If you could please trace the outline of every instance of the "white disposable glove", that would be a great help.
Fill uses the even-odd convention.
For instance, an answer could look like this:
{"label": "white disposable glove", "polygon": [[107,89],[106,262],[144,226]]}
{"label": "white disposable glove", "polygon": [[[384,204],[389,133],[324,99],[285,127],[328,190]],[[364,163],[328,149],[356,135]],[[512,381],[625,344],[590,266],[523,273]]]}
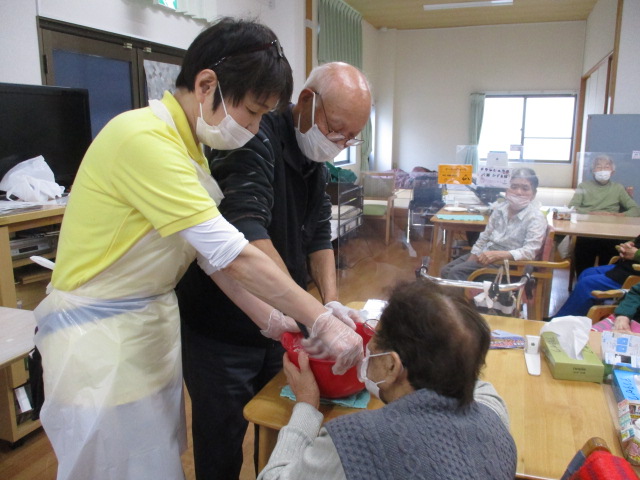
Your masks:
{"label": "white disposable glove", "polygon": [[331,354],[327,347],[320,338],[316,337],[310,337],[301,339],[301,345],[305,352],[312,358],[319,359],[323,359],[331,357]]}
{"label": "white disposable glove", "polygon": [[262,335],[273,340],[280,341],[284,332],[299,332],[299,328],[294,319],[285,315],[277,309],[273,309],[270,314],[268,324],[266,329],[259,331]]}
{"label": "white disposable glove", "polygon": [[312,327],[310,337],[312,339],[320,338],[330,357],[335,358],[335,363],[332,368],[333,373],[337,375],[342,375],[351,367],[359,363],[363,358],[363,348],[362,337],[353,330],[332,315],[331,310],[328,310],[316,319]]}
{"label": "white disposable glove", "polygon": [[331,309],[334,316],[340,320],[351,328],[355,330],[356,327],[355,322],[363,323],[367,319],[363,317],[360,311],[344,306],[340,302],[336,301],[331,301],[324,306]]}

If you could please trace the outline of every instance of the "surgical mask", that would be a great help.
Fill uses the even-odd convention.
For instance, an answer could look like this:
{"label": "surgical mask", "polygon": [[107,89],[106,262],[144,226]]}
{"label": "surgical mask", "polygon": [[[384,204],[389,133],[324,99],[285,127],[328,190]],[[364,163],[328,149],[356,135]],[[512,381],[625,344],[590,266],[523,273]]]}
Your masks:
{"label": "surgical mask", "polygon": [[527,207],[531,203],[531,199],[513,194],[508,192],[506,195],[506,198],[510,205],[514,210],[519,211]]}
{"label": "surgical mask", "polygon": [[199,141],[215,150],[232,150],[244,146],[247,142],[253,138],[254,134],[245,128],[238,124],[232,116],[228,114],[224,101],[220,87],[220,83],[217,84],[220,92],[222,105],[225,113],[225,116],[218,126],[209,125],[203,118],[202,104],[200,104],[200,115],[197,120],[196,133]]}
{"label": "surgical mask", "polygon": [[610,179],[612,171],[608,170],[601,170],[603,171],[598,171],[594,172],[594,176],[597,182],[606,182]]}
{"label": "surgical mask", "polygon": [[380,393],[378,385],[385,382],[385,380],[375,382],[367,377],[367,373],[369,361],[370,358],[373,357],[391,354],[393,352],[388,352],[373,354],[372,355],[367,345],[365,348],[365,356],[363,361],[361,364],[359,374],[359,380],[364,383],[366,390],[372,395],[380,399]]}
{"label": "surgical mask", "polygon": [[299,147],[305,156],[314,161],[321,163],[331,161],[342,151],[342,147],[328,139],[320,130],[315,122],[316,95],[313,93],[311,127],[306,133],[300,132],[300,114],[298,117],[298,124],[295,129],[296,139]]}

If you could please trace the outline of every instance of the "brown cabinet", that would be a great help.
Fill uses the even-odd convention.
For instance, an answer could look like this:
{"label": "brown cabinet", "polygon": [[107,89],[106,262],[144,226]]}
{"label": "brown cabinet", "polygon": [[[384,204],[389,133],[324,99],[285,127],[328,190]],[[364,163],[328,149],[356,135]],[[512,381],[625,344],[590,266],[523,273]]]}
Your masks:
{"label": "brown cabinet", "polygon": [[16,405],[16,389],[25,386],[29,380],[28,369],[26,359],[33,348],[33,338],[36,321],[32,311],[0,307],[0,343],[4,346],[0,352],[0,438],[14,444],[27,434],[40,427],[40,422],[21,415]]}
{"label": "brown cabinet", "polygon": [[[16,292],[20,293],[21,307],[27,309],[33,309],[44,296],[44,291],[50,277],[50,272],[33,264],[28,258],[12,260],[10,239],[18,232],[36,228],[56,226],[62,222],[65,207],[61,205],[47,205],[39,209],[26,212],[0,216],[0,306],[17,308],[19,299]],[[54,254],[41,255],[52,258]]]}

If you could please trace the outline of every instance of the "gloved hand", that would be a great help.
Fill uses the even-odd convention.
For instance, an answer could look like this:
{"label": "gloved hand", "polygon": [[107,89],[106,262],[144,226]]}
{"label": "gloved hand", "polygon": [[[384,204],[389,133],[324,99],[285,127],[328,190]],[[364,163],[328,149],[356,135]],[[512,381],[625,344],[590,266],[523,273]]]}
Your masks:
{"label": "gloved hand", "polygon": [[301,339],[300,343],[305,352],[311,357],[315,359],[323,359],[331,357],[331,353],[323,342],[319,337],[310,337]]}
{"label": "gloved hand", "polygon": [[320,338],[330,356],[336,360],[332,370],[335,375],[342,375],[351,367],[359,363],[363,358],[363,348],[362,337],[353,330],[332,315],[331,310],[328,310],[316,319],[312,327],[310,337],[311,339]]}
{"label": "gloved hand", "polygon": [[340,320],[351,328],[355,330],[356,327],[355,322],[363,323],[367,319],[363,317],[360,311],[344,306],[340,302],[336,301],[331,301],[324,306],[331,309],[334,316]]}
{"label": "gloved hand", "polygon": [[273,340],[280,341],[284,332],[298,332],[299,329],[294,319],[285,315],[277,309],[273,309],[270,314],[268,324],[266,329],[259,331],[262,335]]}

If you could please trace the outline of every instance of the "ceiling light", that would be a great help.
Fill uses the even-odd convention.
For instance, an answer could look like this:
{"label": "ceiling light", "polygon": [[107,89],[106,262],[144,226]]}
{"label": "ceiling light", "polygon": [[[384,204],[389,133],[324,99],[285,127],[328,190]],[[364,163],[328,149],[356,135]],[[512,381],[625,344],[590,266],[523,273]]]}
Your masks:
{"label": "ceiling light", "polygon": [[513,0],[487,0],[485,1],[476,1],[453,3],[437,4],[433,4],[423,5],[424,11],[437,10],[451,9],[466,8],[479,7],[502,6],[506,6],[513,5]]}

